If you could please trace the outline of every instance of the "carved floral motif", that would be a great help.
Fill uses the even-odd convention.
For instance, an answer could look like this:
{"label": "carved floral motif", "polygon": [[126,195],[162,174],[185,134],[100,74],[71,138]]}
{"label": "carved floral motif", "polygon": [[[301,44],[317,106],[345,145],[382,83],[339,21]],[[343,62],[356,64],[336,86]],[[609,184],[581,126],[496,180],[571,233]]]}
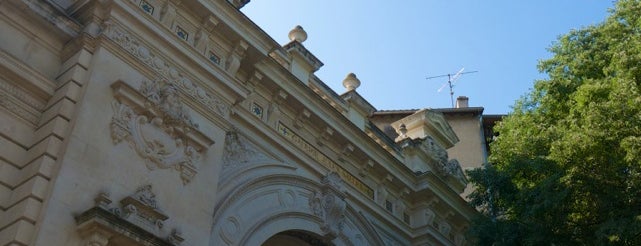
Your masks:
{"label": "carved floral motif", "polygon": [[191,182],[197,171],[197,165],[201,158],[202,149],[190,142],[188,135],[198,127],[192,120],[187,110],[181,102],[177,91],[173,85],[164,80],[144,81],[139,91],[146,103],[136,111],[133,107],[120,101],[136,101],[132,99],[122,99],[126,97],[119,94],[120,99],[113,102],[114,115],[110,126],[113,141],[117,144],[125,139],[130,145],[145,161],[146,166],[151,170],[158,168],[163,169],[172,168],[178,170],[181,174],[181,178],[184,184]]}
{"label": "carved floral motif", "polygon": [[196,101],[210,110],[224,117],[229,116],[230,108],[223,100],[216,96],[209,93],[204,89],[194,83],[182,73],[174,66],[147,48],[141,41],[121,27],[106,20],[102,26],[102,35],[111,40],[133,56],[165,78],[178,89],[184,92]]}

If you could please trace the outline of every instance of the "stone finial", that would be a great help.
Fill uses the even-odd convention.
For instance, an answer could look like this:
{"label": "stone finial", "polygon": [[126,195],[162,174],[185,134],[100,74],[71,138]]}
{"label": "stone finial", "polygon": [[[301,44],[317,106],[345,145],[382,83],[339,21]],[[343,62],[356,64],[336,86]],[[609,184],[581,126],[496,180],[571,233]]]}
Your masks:
{"label": "stone finial", "polygon": [[349,73],[343,81],[343,86],[349,91],[354,90],[359,87],[361,83],[354,73]]}
{"label": "stone finial", "polygon": [[296,41],[300,43],[304,42],[307,38],[307,34],[305,30],[299,25],[296,26],[296,27],[289,32],[288,36],[291,42],[292,41]]}

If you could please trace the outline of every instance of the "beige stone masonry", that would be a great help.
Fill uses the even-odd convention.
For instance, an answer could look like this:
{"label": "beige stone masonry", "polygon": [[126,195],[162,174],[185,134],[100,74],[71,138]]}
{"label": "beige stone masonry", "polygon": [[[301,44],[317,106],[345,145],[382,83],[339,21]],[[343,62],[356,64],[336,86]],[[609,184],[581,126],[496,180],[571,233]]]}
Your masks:
{"label": "beige stone masonry", "polygon": [[0,136],[0,146],[3,146],[0,149],[0,156],[1,156],[12,165],[21,166],[24,162],[24,157],[27,152],[24,148],[18,145],[2,136]]}
{"label": "beige stone masonry", "polygon": [[71,119],[73,113],[75,108],[75,103],[67,98],[63,98],[63,99],[59,101],[46,110],[43,114],[40,121],[41,125],[51,120],[55,117],[60,116],[67,120]]}
{"label": "beige stone masonry", "polygon": [[[84,85],[84,80],[87,75],[87,70],[81,66],[79,65],[75,65],[66,70],[60,75],[58,76],[57,80],[59,85],[64,85],[67,83],[72,82],[76,83],[81,86]],[[56,90],[59,90],[60,86],[58,86]]]}
{"label": "beige stone masonry", "polygon": [[[4,203],[7,203],[9,200],[11,196],[11,188],[3,184],[4,185],[0,185],[0,201],[4,201],[1,203],[0,204],[0,210],[4,212],[7,208],[7,205]],[[6,164],[1,164],[4,165]]]}
{"label": "beige stone masonry", "polygon": [[27,164],[40,157],[44,155],[56,158],[58,154],[62,147],[63,141],[55,136],[50,135],[34,145],[34,146],[27,151],[25,158],[26,162],[20,167],[23,168]]}
{"label": "beige stone masonry", "polygon": [[25,220],[19,220],[5,228],[0,228],[0,245],[29,245],[31,242],[32,238],[31,238],[36,229],[33,223],[31,223]]}
{"label": "beige stone masonry", "polygon": [[13,117],[12,114],[6,111],[0,107],[0,135],[4,136],[10,139],[15,143],[25,148],[31,144],[34,129],[28,124],[24,124],[28,122]]}
{"label": "beige stone masonry", "polygon": [[35,224],[37,219],[38,213],[42,206],[41,202],[32,197],[28,197],[15,205],[11,207],[4,212],[1,217],[2,224],[0,224],[0,228],[3,228],[19,220],[25,220],[31,223]]}
{"label": "beige stone masonry", "polygon": [[[61,71],[65,71],[70,69],[71,68],[76,66],[80,66],[79,70],[80,69],[81,69],[85,71],[89,68],[92,55],[88,50],[84,49],[81,49],[61,65]],[[82,81],[82,77],[77,77],[77,81]],[[65,81],[63,80],[57,80],[60,81]]]}
{"label": "beige stone masonry", "polygon": [[24,168],[20,169],[14,166],[10,165],[3,161],[0,161],[0,180],[3,185],[10,189],[12,189],[20,185],[33,177],[37,175],[42,177],[46,179],[50,179],[53,171],[53,167],[56,162],[50,157],[44,155],[30,163]]}
{"label": "beige stone masonry", "polygon": [[[12,187],[15,182],[16,177],[17,177],[20,170],[16,167],[9,164],[3,160],[0,159],[0,187],[4,186],[8,187]],[[2,200],[1,197],[0,200]]]}
{"label": "beige stone masonry", "polygon": [[54,136],[58,138],[63,139],[66,133],[69,121],[59,116],[58,116],[45,123],[36,130],[34,135],[34,139],[43,139],[49,136]]}
{"label": "beige stone masonry", "polygon": [[78,101],[80,94],[81,90],[81,86],[77,84],[72,81],[71,81],[64,84],[60,87],[49,101],[48,105],[45,107],[47,108],[51,107],[54,104],[58,102],[64,98],[70,100],[74,103]]}
{"label": "beige stone masonry", "polygon": [[[1,200],[2,215],[0,219],[0,246],[10,242],[29,246],[36,221],[42,208],[42,202],[46,200],[47,193],[49,189],[49,180],[52,176],[55,169],[55,162],[63,149],[64,139],[69,133],[70,122],[76,110],[76,103],[80,97],[81,87],[87,75],[86,70],[89,58],[87,51],[82,50],[64,65],[69,67],[58,77],[59,85],[52,95],[39,120],[39,125],[34,131],[30,129],[23,129],[23,142],[27,143],[28,149],[22,148],[1,137],[1,141],[6,141],[8,146],[16,146],[12,149],[2,148],[12,153],[0,153],[15,166],[2,168],[10,170],[11,176],[7,175],[0,176],[7,186],[0,191],[1,196],[7,198]],[[78,62],[71,61],[78,58]]]}
{"label": "beige stone masonry", "polygon": [[13,206],[22,200],[31,197],[41,201],[44,199],[47,188],[48,182],[49,181],[39,176],[35,176],[33,177],[17,187],[13,190],[11,195],[8,199],[4,201],[4,207],[9,208]]}

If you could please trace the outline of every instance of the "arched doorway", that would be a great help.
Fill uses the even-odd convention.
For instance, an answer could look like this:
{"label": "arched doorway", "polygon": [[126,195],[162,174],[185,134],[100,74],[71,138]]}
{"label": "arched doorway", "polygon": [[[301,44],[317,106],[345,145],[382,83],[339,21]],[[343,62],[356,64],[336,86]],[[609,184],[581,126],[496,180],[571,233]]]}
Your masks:
{"label": "arched doorway", "polygon": [[[334,188],[333,185],[342,185],[341,181],[332,183],[325,180],[329,176],[339,177],[335,174],[328,174],[320,184],[308,178],[296,175],[278,173],[257,178],[253,178],[247,182],[239,182],[238,186],[228,190],[227,194],[217,206],[214,218],[214,224],[210,246],[227,245],[263,245],[267,246],[286,245],[326,245],[330,246],[339,245],[384,245],[374,229],[364,217],[339,196],[342,189]],[[322,202],[331,200],[335,203]],[[252,170],[266,171],[258,168]]]}
{"label": "arched doorway", "polygon": [[261,246],[330,246],[334,244],[332,244],[325,241],[318,235],[307,231],[293,230],[288,230],[276,234],[271,237],[264,242]]}

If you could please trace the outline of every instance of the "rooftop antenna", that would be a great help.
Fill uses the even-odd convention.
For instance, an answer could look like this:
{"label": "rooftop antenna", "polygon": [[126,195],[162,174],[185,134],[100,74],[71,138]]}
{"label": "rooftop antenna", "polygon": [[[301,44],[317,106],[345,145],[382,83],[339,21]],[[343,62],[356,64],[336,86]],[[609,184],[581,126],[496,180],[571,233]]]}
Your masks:
{"label": "rooftop antenna", "polygon": [[425,78],[428,80],[447,76],[448,77],[448,81],[443,84],[438,90],[437,92],[441,92],[445,87],[449,85],[450,94],[451,98],[451,104],[453,109],[454,107],[454,102],[453,97],[454,93],[453,89],[455,81],[465,74],[475,73],[479,71],[475,71],[463,72],[465,68],[461,68],[458,72],[452,75],[453,74],[446,74],[435,76]]}

